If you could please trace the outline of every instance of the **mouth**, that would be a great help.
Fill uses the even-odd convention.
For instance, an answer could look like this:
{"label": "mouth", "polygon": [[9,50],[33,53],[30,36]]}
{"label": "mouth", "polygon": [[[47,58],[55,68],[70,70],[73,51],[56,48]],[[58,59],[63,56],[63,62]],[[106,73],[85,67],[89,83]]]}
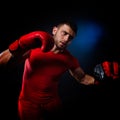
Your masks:
{"label": "mouth", "polygon": [[65,47],[66,45],[67,44],[63,42],[59,43],[61,44],[61,46]]}

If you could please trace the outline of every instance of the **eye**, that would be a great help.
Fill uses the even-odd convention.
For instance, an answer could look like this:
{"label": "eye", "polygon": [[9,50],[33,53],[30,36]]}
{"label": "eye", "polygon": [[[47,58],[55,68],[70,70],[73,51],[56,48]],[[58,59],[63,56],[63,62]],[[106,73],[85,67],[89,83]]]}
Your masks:
{"label": "eye", "polygon": [[62,31],[61,34],[63,35],[67,35],[68,33],[64,31]]}
{"label": "eye", "polygon": [[67,32],[66,31],[62,31],[61,34],[62,36],[69,35],[69,40],[72,40],[74,37]]}

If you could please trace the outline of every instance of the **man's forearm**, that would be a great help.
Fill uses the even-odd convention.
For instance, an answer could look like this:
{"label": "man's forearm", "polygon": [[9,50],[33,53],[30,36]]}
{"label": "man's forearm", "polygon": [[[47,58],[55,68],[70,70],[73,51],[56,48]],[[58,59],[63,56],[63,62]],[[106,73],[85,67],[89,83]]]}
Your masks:
{"label": "man's forearm", "polygon": [[8,49],[4,50],[1,54],[0,52],[0,66],[5,66],[9,61],[12,57],[12,55],[9,50],[10,49]]}

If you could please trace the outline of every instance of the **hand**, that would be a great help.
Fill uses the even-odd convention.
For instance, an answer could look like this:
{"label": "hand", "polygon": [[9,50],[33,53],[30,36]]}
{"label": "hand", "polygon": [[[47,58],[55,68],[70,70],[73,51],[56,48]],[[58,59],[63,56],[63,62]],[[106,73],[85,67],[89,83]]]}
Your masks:
{"label": "hand", "polygon": [[33,48],[40,47],[42,51],[46,52],[52,49],[52,48],[54,44],[54,40],[52,36],[46,32],[42,31],[35,31],[33,32],[32,32],[22,36],[17,40],[11,44],[9,45],[9,49],[11,53],[15,53],[14,52],[16,53],[16,51],[22,51],[26,52],[26,51],[31,49]]}
{"label": "hand", "polygon": [[111,62],[109,61],[105,61],[100,64],[97,64],[94,68],[94,76],[97,82],[102,82],[106,80],[106,79],[110,79],[114,80],[115,79],[120,78],[120,73],[119,75],[120,71],[119,73],[120,70],[119,63],[115,61]]}

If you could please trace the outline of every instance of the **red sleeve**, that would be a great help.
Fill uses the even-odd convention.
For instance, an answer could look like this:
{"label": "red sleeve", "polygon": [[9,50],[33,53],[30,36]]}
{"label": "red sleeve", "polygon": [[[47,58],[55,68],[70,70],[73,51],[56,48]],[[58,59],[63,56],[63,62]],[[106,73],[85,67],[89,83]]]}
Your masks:
{"label": "red sleeve", "polygon": [[80,67],[80,65],[78,59],[77,59],[74,57],[73,57],[69,60],[71,60],[71,64],[70,69],[73,70],[79,67]]}

